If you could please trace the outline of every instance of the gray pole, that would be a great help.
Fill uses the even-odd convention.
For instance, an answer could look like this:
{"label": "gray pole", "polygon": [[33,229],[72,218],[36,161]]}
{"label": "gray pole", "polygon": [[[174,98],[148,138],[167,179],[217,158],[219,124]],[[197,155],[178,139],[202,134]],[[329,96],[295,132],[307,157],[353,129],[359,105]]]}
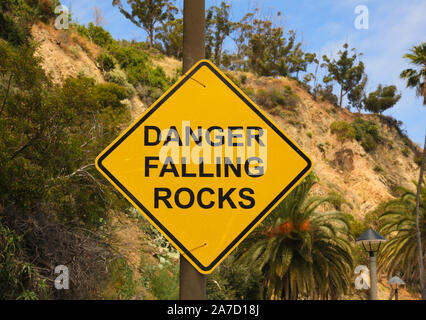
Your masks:
{"label": "gray pole", "polygon": [[416,202],[416,232],[417,246],[418,258],[419,274],[422,300],[426,300],[426,290],[425,275],[423,259],[423,253],[421,236],[420,223],[420,216],[419,212],[420,208],[420,195],[423,178],[424,171],[426,164],[426,134],[425,136],[425,141],[423,149],[423,155],[420,167],[420,174],[417,187]]}
{"label": "gray pole", "polygon": [[375,253],[371,251],[370,254],[370,286],[371,284],[370,293],[370,300],[378,300],[377,278],[376,259]]}
{"label": "gray pole", "polygon": [[[183,62],[183,73],[187,72],[195,63],[205,58],[205,0],[184,0],[184,9]],[[206,276],[200,273],[181,255],[180,260],[180,300],[206,300]]]}

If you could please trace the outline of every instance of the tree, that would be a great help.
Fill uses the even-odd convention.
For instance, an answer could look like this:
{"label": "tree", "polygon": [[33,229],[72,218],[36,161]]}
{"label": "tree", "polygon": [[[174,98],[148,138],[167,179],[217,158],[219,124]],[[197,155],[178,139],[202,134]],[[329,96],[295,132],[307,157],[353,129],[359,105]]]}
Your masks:
{"label": "tree", "polygon": [[310,298],[319,299],[337,298],[346,293],[350,290],[353,263],[349,239],[350,227],[343,214],[338,212],[319,212],[318,208],[327,203],[328,199],[310,195],[311,190],[316,184],[318,180],[311,174],[300,185],[296,187],[265,221],[249,238],[242,243],[236,254],[239,263],[245,263],[258,266],[265,278],[265,297],[275,299],[289,299]]}
{"label": "tree", "polygon": [[289,71],[290,74],[296,74],[296,78],[298,79],[299,77],[299,73],[302,72],[306,72],[307,70],[307,66],[312,63],[318,63],[318,61],[315,53],[306,53],[301,50],[302,43],[298,42],[295,46],[290,52],[288,57]]}
{"label": "tree", "polygon": [[106,24],[107,24],[106,18],[104,16],[101,8],[97,6],[96,5],[93,9],[94,23],[96,26],[102,26]]}
{"label": "tree", "polygon": [[183,18],[173,20],[169,20],[162,24],[157,29],[156,39],[161,40],[163,48],[163,52],[168,56],[173,56],[178,59],[182,59],[183,55]]}
{"label": "tree", "polygon": [[350,106],[356,108],[358,111],[359,114],[364,106],[364,104],[365,95],[367,80],[368,82],[368,77],[365,75],[363,79],[348,95],[348,99]]}
{"label": "tree", "polygon": [[247,58],[250,69],[259,75],[264,76],[288,76],[290,69],[290,65],[289,56],[295,45],[296,34],[291,29],[288,33],[288,38],[284,38],[284,31],[282,27],[274,27],[272,22],[270,20],[254,19],[253,22],[253,28],[249,38],[249,42]]}
{"label": "tree", "polygon": [[213,60],[217,66],[221,67],[222,63],[223,45],[225,40],[231,33],[234,25],[230,19],[230,12],[231,8],[230,4],[223,0],[219,6],[213,6],[207,10],[206,19],[206,57]]}
{"label": "tree", "polygon": [[[401,74],[401,78],[406,79],[407,83],[407,87],[411,87],[416,88],[416,92],[418,96],[423,97],[423,105],[426,105],[426,87],[425,83],[426,77],[426,43],[422,42],[419,46],[414,46],[410,53],[403,56],[410,61],[410,63],[418,67],[420,70],[410,69],[404,70]],[[421,181],[423,180],[423,176],[426,163],[426,135],[425,137],[425,143],[423,149],[423,155],[420,167],[420,174],[417,188],[416,205],[416,227],[417,239],[420,279],[422,295],[423,300],[426,300],[426,288],[424,266],[422,252],[422,246],[420,230],[419,214],[420,191]]]}
{"label": "tree", "polygon": [[121,0],[113,0],[113,6],[117,6],[122,14],[136,25],[146,31],[148,35],[148,41],[151,49],[154,45],[155,33],[157,25],[167,20],[174,20],[174,15],[177,11],[177,8],[173,6],[171,0],[127,0],[128,5],[132,8],[130,13],[124,7]]}
{"label": "tree", "polygon": [[[420,272],[420,266],[418,262],[417,246],[417,232],[416,193],[406,189],[402,189],[403,193],[398,199],[390,201],[385,205],[385,209],[382,215],[378,219],[381,226],[380,233],[389,239],[384,245],[379,256],[380,262],[379,269],[384,271],[390,276],[394,275],[397,271],[404,275],[404,280],[410,285],[421,290],[421,286],[419,286]],[[426,244],[426,225],[424,221],[426,210],[426,185],[424,180],[421,189],[419,207],[419,215],[421,219],[420,231],[422,244]],[[426,255],[424,248],[422,256]]]}
{"label": "tree", "polygon": [[353,53],[351,56],[348,49],[348,45],[346,42],[343,46],[343,50],[338,51],[339,59],[337,60],[328,58],[325,54],[323,57],[324,62],[321,66],[327,69],[328,73],[323,80],[326,84],[332,81],[336,81],[340,86],[340,91],[339,106],[342,107],[343,98],[360,84],[364,75],[364,65],[362,61],[358,61],[358,59],[362,54],[356,54],[354,48],[350,49]]}
{"label": "tree", "polygon": [[407,87],[415,88],[418,96],[424,98],[423,104],[425,107],[426,103],[426,87],[425,83],[426,79],[426,41],[417,46],[415,46],[411,49],[411,53],[409,53],[403,56],[406,59],[412,64],[419,69],[407,69],[402,72],[400,76],[407,81]]}
{"label": "tree", "polygon": [[[31,298],[44,298],[43,291],[50,291],[50,297],[57,295],[76,298],[87,298],[93,294],[107,276],[105,271],[112,254],[100,239],[105,236],[103,229],[112,210],[124,210],[128,206],[104,180],[95,178],[97,173],[92,160],[119,132],[123,124],[130,120],[127,106],[120,102],[128,97],[126,88],[113,84],[96,84],[95,80],[82,77],[67,79],[62,86],[53,84],[41,66],[41,58],[35,55],[35,46],[13,47],[0,38],[0,122],[0,299]],[[71,281],[75,284],[66,292],[59,293],[50,286],[40,287],[42,278],[52,280],[52,270],[59,264],[66,264],[74,275]]]}
{"label": "tree", "polygon": [[249,67],[246,59],[248,55],[249,49],[249,40],[253,30],[253,13],[248,13],[238,22],[234,22],[233,31],[230,36],[233,39],[237,49],[236,53],[232,56],[231,68],[239,70],[248,71]]}
{"label": "tree", "polygon": [[364,105],[365,109],[371,112],[381,114],[385,111],[391,108],[401,99],[401,95],[397,93],[397,89],[395,85],[387,86],[384,87],[379,83],[377,90],[369,94],[364,100]]}

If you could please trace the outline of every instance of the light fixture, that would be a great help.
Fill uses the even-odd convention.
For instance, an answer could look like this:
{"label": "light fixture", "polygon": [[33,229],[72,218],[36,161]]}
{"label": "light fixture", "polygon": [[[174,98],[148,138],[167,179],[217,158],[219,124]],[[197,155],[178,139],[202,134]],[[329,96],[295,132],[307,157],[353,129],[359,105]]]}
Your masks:
{"label": "light fixture", "polygon": [[398,300],[398,289],[403,286],[405,285],[405,283],[402,279],[397,276],[393,276],[388,282],[388,283],[394,291],[395,289],[395,300]]}
{"label": "light fixture", "polygon": [[387,240],[371,228],[367,230],[355,241],[358,243],[362,243],[363,246],[366,251],[370,253],[370,256],[374,255],[374,253],[379,251],[381,244]]}
{"label": "light fixture", "polygon": [[378,300],[377,278],[376,261],[375,253],[379,251],[381,244],[387,240],[375,231],[371,229],[367,229],[356,241],[357,243],[361,243],[366,251],[369,252],[370,260],[370,300]]}

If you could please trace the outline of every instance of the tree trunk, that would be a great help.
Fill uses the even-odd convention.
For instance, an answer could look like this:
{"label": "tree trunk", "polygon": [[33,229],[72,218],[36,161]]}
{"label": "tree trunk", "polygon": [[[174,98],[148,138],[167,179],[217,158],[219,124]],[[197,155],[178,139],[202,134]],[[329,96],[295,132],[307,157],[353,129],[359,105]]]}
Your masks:
{"label": "tree trunk", "polygon": [[150,49],[154,48],[153,47],[154,32],[153,30],[149,30],[149,41]]}
{"label": "tree trunk", "polygon": [[418,257],[419,266],[420,280],[420,284],[421,290],[422,300],[426,300],[425,274],[424,270],[423,253],[421,240],[420,219],[420,195],[423,179],[424,170],[426,163],[426,134],[425,137],[425,142],[423,151],[423,155],[421,163],[419,180],[418,182],[416,200],[416,235],[417,239]]}
{"label": "tree trunk", "polygon": [[342,108],[343,93],[343,89],[341,86],[340,96],[339,107]]}

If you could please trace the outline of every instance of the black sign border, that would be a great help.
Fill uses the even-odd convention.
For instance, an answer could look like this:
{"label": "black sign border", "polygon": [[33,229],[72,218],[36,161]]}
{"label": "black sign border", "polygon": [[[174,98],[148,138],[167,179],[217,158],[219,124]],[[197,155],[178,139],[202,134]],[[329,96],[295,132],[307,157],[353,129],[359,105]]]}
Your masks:
{"label": "black sign border", "polygon": [[[262,219],[275,204],[312,168],[312,161],[293,143],[268,119],[207,61],[202,61],[188,74],[163,98],[152,108],[100,157],[97,162],[98,167],[143,211],[185,254],[191,260],[202,270],[209,273],[218,263],[250,230],[258,221]],[[162,225],[148,209],[144,206],[106,169],[102,162],[129,136],[146,120],[157,110],[184,84],[201,68],[206,66],[243,101],[253,111],[289,145],[307,162],[307,165],[278,195],[222,252],[208,267],[202,265],[191,253],[188,249],[186,249],[172,233],[168,231],[166,227]]]}

